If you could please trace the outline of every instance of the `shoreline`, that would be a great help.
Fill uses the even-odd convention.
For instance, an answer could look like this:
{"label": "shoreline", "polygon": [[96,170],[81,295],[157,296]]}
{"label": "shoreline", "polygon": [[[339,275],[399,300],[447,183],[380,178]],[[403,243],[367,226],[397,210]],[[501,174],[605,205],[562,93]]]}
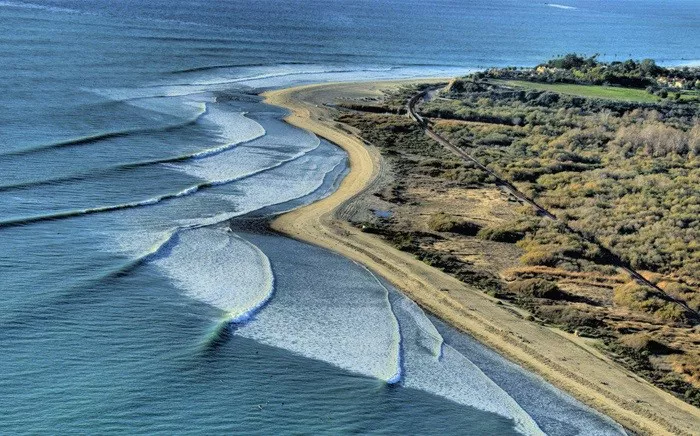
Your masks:
{"label": "shoreline", "polygon": [[334,120],[331,106],[337,98],[374,95],[380,90],[406,83],[439,81],[435,79],[308,85],[264,92],[265,103],[283,107],[291,112],[284,120],[297,127],[310,131],[342,148],[348,155],[350,170],[336,191],[324,199],[279,216],[269,224],[272,229],[287,236],[329,249],[362,264],[394,285],[423,308],[448,324],[468,334],[510,360],[541,376],[555,386],[635,432],[646,434],[696,434],[700,416],[696,408],[655,387],[602,356],[585,340],[528,321],[493,298],[420,261],[409,254],[395,249],[377,237],[364,233],[338,217],[338,213],[359,194],[367,190],[381,171],[381,158],[378,151]]}

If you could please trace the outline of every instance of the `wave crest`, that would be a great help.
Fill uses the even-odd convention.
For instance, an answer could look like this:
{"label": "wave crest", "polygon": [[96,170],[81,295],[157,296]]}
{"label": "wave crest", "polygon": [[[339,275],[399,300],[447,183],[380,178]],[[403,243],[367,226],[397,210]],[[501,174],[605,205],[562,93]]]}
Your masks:
{"label": "wave crest", "polygon": [[204,227],[181,231],[177,243],[173,245],[167,256],[161,256],[150,261],[167,275],[187,296],[222,310],[225,314],[224,318],[228,323],[242,324],[250,320],[272,297],[274,290],[274,275],[269,260],[265,254],[254,245],[232,233],[226,228],[208,228]]}
{"label": "wave crest", "polygon": [[401,327],[404,361],[404,386],[418,389],[438,395],[461,404],[497,414],[514,420],[518,431],[525,434],[534,435],[544,434],[531,416],[504,390],[493,381],[477,366],[470,360],[452,347],[444,343],[443,338],[425,314],[413,301],[397,292],[392,295],[392,306]]}

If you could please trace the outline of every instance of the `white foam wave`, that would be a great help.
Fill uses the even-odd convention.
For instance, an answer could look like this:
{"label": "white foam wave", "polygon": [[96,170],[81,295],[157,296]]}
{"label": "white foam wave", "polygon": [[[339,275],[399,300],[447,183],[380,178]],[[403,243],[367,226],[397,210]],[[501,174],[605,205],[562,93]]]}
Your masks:
{"label": "white foam wave", "polygon": [[[198,79],[191,82],[153,84],[135,88],[108,90],[99,91],[121,100],[133,100],[163,97],[181,97],[197,95],[213,91],[228,89],[237,84],[247,87],[254,83],[260,83],[272,81],[288,84],[295,83],[302,77],[311,79],[336,74],[374,73],[384,75],[389,74],[395,69],[391,68],[345,68],[341,69],[317,65],[291,64],[279,64],[270,66],[246,67],[221,67],[213,77],[206,73]],[[289,79],[287,81],[281,80],[285,78]]]}
{"label": "white foam wave", "polygon": [[[113,211],[122,215],[119,221],[130,224],[119,229],[107,224],[108,230],[103,232],[111,242],[104,246],[105,250],[118,252],[127,256],[141,258],[151,254],[154,246],[160,246],[166,234],[168,238],[176,231],[214,225],[277,204],[281,204],[309,196],[318,191],[329,174],[337,172],[339,167],[345,163],[345,155],[339,152],[328,143],[321,143],[309,154],[274,167],[263,169],[255,174],[239,178],[235,185],[231,185],[233,193],[224,193],[230,189],[225,187],[222,194],[217,188],[210,190],[201,188],[217,183],[205,182],[165,196],[127,204],[98,208],[91,210],[69,212],[63,215],[72,216],[94,212]],[[217,203],[218,212],[203,216],[200,212],[202,202]],[[102,218],[111,223],[114,218],[106,216]],[[148,204],[156,204],[152,207],[138,208]],[[165,199],[177,199],[177,201],[161,202]]]}
{"label": "white foam wave", "polygon": [[240,85],[252,88],[275,88],[302,84],[344,81],[361,81],[423,77],[451,77],[465,74],[474,70],[468,70],[462,67],[418,67],[380,68],[367,67],[344,70],[329,68],[314,70],[303,70],[291,71],[284,74],[271,74],[266,76],[252,77],[237,81]]}
{"label": "white foam wave", "polygon": [[441,336],[424,313],[413,301],[402,295],[397,295],[393,302],[393,307],[400,324],[403,344],[404,386],[418,389],[438,395],[464,405],[501,415],[515,421],[517,430],[526,434],[544,434],[532,418],[504,391],[467,358],[448,345],[444,344]]}
{"label": "white foam wave", "polygon": [[466,74],[476,70],[448,66],[438,67],[434,66],[396,67],[375,67],[371,66],[348,68],[342,68],[319,65],[291,64],[277,64],[279,65],[252,67],[223,67],[213,72],[198,73],[198,79],[188,82],[168,83],[155,83],[137,88],[110,89],[94,90],[92,91],[109,98],[134,104],[151,104],[142,102],[151,99],[179,97],[186,99],[193,97],[201,101],[206,96],[211,99],[211,92],[234,89],[284,87],[305,83],[315,83],[341,81],[353,81],[429,77],[452,77]]}
{"label": "white foam wave", "polygon": [[[345,161],[344,155],[337,153],[330,155],[312,153],[296,161],[292,161],[249,177],[253,180],[240,179],[236,185],[239,195],[215,193],[203,190],[195,196],[189,195],[198,191],[200,186],[194,186],[170,195],[174,197],[184,197],[176,202],[159,204],[157,211],[149,209],[124,209],[120,212],[129,215],[124,221],[133,222],[128,231],[118,231],[111,229],[104,232],[114,244],[110,243],[103,248],[110,251],[114,250],[129,257],[145,258],[154,254],[154,247],[159,247],[180,230],[192,229],[219,224],[236,217],[277,204],[289,202],[314,193],[322,186],[327,175],[337,170]],[[229,206],[226,211],[207,216],[201,216],[197,213],[199,201],[211,197],[224,200]],[[165,222],[178,224],[175,228],[164,228],[159,224]],[[194,214],[196,217],[182,217]],[[331,147],[327,142],[325,147]]]}
{"label": "white foam wave", "polygon": [[[75,210],[66,210],[48,214],[13,217],[9,219],[0,221],[0,226],[11,226],[55,219],[71,218],[91,214],[102,213],[153,205],[169,199],[190,195],[198,190],[201,186],[192,186],[176,192],[126,203],[115,204]],[[24,200],[20,197],[14,197],[20,200]]]}
{"label": "white foam wave", "polygon": [[196,86],[228,85],[236,83],[250,83],[297,76],[312,76],[336,74],[342,74],[364,72],[369,73],[373,72],[383,74],[387,73],[393,70],[392,68],[366,68],[362,69],[354,68],[331,68],[313,65],[308,65],[295,64],[291,65],[278,65],[273,68],[267,67],[260,67],[261,71],[246,76],[227,78],[214,78],[206,80],[199,80],[189,85]]}
{"label": "white foam wave", "polygon": [[[317,149],[320,145],[320,141],[316,136],[303,131],[293,132],[293,138],[285,138],[284,142],[271,141],[251,142],[237,146],[235,152],[220,153],[232,147],[231,145],[210,149],[194,155],[196,159],[177,163],[164,164],[168,167],[202,179],[214,184],[222,184],[234,181],[276,168],[301,157]],[[248,136],[252,137],[256,132]]]}
{"label": "white foam wave", "polygon": [[231,88],[228,86],[218,86],[203,84],[177,83],[165,83],[161,84],[148,85],[134,88],[119,88],[97,89],[84,88],[85,91],[92,92],[114,101],[118,101],[141,107],[147,108],[154,105],[148,100],[169,99],[177,98],[181,102],[216,102],[216,98],[211,92]]}
{"label": "white foam wave", "polygon": [[73,9],[54,6],[50,6],[37,4],[20,2],[10,1],[0,1],[0,7],[7,7],[27,9],[34,9],[48,11],[53,12],[76,13],[81,13],[83,12]]}
{"label": "white foam wave", "polygon": [[170,229],[159,232],[147,231],[132,232],[128,233],[115,232],[107,230],[99,233],[107,236],[109,241],[109,248],[112,249],[116,248],[119,252],[132,258],[144,260],[156,255],[159,251],[173,240],[177,233],[177,229]]}
{"label": "white foam wave", "polygon": [[154,113],[159,114],[184,118],[198,118],[206,113],[207,106],[205,101],[195,101],[191,99],[175,98],[157,96],[151,98],[126,100],[124,102],[132,106],[147,110]]}
{"label": "white foam wave", "polygon": [[181,231],[177,243],[173,246],[168,255],[154,260],[153,264],[163,271],[187,296],[220,309],[227,314],[226,318],[233,322],[242,322],[246,320],[269,300],[272,294],[274,285],[274,276],[268,259],[258,248],[224,228],[198,228]]}
{"label": "white foam wave", "polygon": [[181,219],[177,222],[183,226],[202,225],[200,226],[212,225],[274,205],[284,203],[304,197],[315,192],[323,185],[325,176],[344,163],[346,158],[342,155],[324,156],[303,155],[302,157],[285,162],[270,170],[265,170],[243,178],[239,178],[235,186],[239,192],[235,195],[219,194],[221,198],[236,205],[234,212],[222,212],[212,216],[193,219]]}
{"label": "white foam wave", "polygon": [[210,149],[194,154],[193,157],[203,157],[216,152],[221,151],[229,147],[233,144],[238,144],[249,141],[264,136],[266,132],[263,126],[250,118],[246,117],[246,113],[225,111],[215,106],[207,105],[207,112],[201,120],[210,122],[217,126],[219,133],[225,144],[220,147]]}
{"label": "white foam wave", "polygon": [[[400,342],[396,321],[387,298],[386,290],[378,286],[367,287],[367,278],[361,268],[343,268],[345,260],[335,256],[331,263],[314,285],[303,286],[301,283],[285,287],[280,281],[280,289],[264,311],[259,312],[254,321],[236,330],[236,334],[271,346],[280,347],[310,358],[324,361],[346,370],[390,382],[395,381],[399,370],[397,364]],[[308,275],[308,268],[315,259],[307,259],[301,251],[298,256],[290,256],[289,262],[295,266],[291,268]]]}
{"label": "white foam wave", "polygon": [[546,3],[547,6],[555,8],[569,10],[573,10],[577,9],[576,7],[565,5],[550,3]]}
{"label": "white foam wave", "polygon": [[190,195],[198,191],[200,187],[196,185],[189,188],[187,188],[175,194],[174,197],[180,197]]}
{"label": "white foam wave", "polygon": [[[371,276],[376,284],[385,291],[385,298],[390,307],[392,315],[390,318],[391,327],[395,332],[396,335],[399,339],[396,344],[395,350],[391,350],[395,353],[396,358],[395,365],[395,372],[393,376],[387,379],[387,383],[394,384],[401,382],[403,374],[403,352],[402,348],[403,346],[399,323],[393,308],[389,300],[389,291],[373,273],[367,268],[365,266],[353,261],[358,266],[365,270],[367,274]],[[436,329],[434,333],[438,333]]]}

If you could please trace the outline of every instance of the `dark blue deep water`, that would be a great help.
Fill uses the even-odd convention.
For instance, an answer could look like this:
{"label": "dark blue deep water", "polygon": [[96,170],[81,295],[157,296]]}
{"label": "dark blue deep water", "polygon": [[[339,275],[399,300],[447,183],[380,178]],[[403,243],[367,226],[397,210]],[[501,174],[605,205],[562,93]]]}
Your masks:
{"label": "dark blue deep water", "polygon": [[283,210],[323,197],[335,188],[346,172],[346,156],[337,147],[282,122],[284,111],[259,103],[258,90],[308,82],[447,75],[489,66],[532,65],[554,55],[575,51],[611,59],[652,57],[665,64],[691,64],[700,59],[700,1],[557,0],[557,4],[522,0],[372,0],[144,1],[64,0],[27,2],[0,0],[0,434],[43,433],[462,434],[608,434],[622,431],[615,424],[434,319],[358,265],[323,250],[274,235],[243,232],[230,219]]}

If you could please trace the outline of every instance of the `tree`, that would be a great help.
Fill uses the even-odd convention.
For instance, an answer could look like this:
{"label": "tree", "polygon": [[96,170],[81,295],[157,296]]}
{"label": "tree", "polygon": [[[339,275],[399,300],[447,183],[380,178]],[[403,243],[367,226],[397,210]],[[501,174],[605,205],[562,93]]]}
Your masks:
{"label": "tree", "polygon": [[640,73],[644,76],[649,76],[653,77],[660,73],[663,69],[656,64],[654,60],[650,59],[645,59],[640,62],[639,67]]}
{"label": "tree", "polygon": [[564,57],[551,60],[546,64],[550,67],[559,68],[569,70],[574,69],[578,69],[586,64],[586,59],[581,56],[577,55],[573,53],[568,53]]}

